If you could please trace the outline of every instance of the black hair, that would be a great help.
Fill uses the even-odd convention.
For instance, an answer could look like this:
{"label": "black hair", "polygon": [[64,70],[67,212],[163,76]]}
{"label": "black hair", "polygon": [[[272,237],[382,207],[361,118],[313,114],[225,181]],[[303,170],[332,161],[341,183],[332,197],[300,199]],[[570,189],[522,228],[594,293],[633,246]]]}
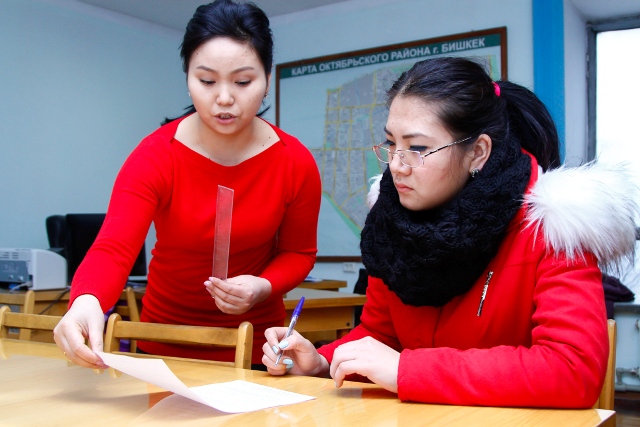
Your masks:
{"label": "black hair", "polygon": [[418,98],[434,106],[436,113],[443,124],[456,138],[467,136],[485,134],[491,137],[493,144],[507,144],[523,148],[534,156],[543,170],[554,168],[560,166],[559,141],[556,127],[546,107],[533,92],[517,84],[507,81],[493,82],[482,65],[472,60],[458,57],[442,57],[418,62],[402,74],[387,92],[387,101],[389,105],[397,96]]}
{"label": "black hair", "polygon": [[[194,51],[203,44],[216,37],[227,37],[239,42],[248,44],[254,49],[262,64],[266,75],[270,75],[273,62],[273,35],[269,25],[269,20],[265,13],[253,3],[236,3],[231,0],[216,0],[211,3],[199,6],[187,26],[180,49],[180,55],[182,59],[183,71],[187,73],[190,60]],[[195,112],[195,107],[191,104],[180,118]],[[258,117],[265,113],[268,107],[258,113]],[[176,119],[165,118],[164,124]]]}

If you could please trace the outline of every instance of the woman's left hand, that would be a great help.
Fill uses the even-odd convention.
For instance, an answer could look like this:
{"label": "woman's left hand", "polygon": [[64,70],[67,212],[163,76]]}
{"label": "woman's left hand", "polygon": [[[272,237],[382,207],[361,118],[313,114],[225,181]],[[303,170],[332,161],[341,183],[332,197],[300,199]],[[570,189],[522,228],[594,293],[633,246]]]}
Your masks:
{"label": "woman's left hand", "polygon": [[358,374],[366,377],[373,382],[390,391],[396,393],[398,388],[397,381],[400,353],[384,344],[370,337],[366,337],[359,340],[345,343],[341,345],[335,350],[330,368],[330,375],[334,380],[337,387],[341,387],[346,376],[352,374]]}
{"label": "woman's left hand", "polygon": [[211,277],[204,283],[206,289],[215,300],[217,306],[223,313],[236,315],[245,313],[255,305],[266,300],[271,293],[272,288],[270,282],[266,279],[250,275],[242,275],[227,279],[226,282],[217,278]]}

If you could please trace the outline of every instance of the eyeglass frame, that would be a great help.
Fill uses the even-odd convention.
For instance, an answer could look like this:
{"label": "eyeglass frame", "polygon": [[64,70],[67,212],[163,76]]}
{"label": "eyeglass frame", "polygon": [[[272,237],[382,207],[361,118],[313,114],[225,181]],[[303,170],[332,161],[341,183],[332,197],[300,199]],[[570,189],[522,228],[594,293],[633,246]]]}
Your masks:
{"label": "eyeglass frame", "polygon": [[[466,141],[473,138],[473,135],[468,137],[458,140],[423,154],[418,151],[414,150],[397,150],[394,152],[387,148],[381,147],[386,141],[372,147],[372,149],[376,155],[376,157],[381,163],[389,164],[393,161],[393,157],[397,154],[401,152],[410,152],[417,153],[421,161],[421,165],[413,166],[406,164],[403,159],[406,155],[400,154],[400,160],[402,165],[406,166],[410,168],[416,168],[420,167],[424,165],[424,158],[439,151],[449,147]],[[380,149],[385,150],[391,155],[391,159],[387,161],[382,160],[376,151],[376,149]]]}

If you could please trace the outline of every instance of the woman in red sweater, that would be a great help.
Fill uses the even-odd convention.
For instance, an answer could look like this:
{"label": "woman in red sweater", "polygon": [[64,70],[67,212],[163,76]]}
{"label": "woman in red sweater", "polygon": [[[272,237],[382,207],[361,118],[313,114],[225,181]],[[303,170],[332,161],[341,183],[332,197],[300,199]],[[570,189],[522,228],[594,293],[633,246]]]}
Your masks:
{"label": "woman in red sweater", "polygon": [[[93,351],[102,350],[103,313],[115,304],[126,282],[128,273],[153,221],[157,239],[150,264],[141,320],[147,322],[228,327],[236,327],[243,321],[249,321],[255,326],[253,364],[260,364],[265,328],[284,323],[285,313],[282,295],[301,283],[314,265],[316,253],[316,235],[321,193],[319,173],[312,155],[298,140],[257,116],[270,85],[273,45],[269,21],[263,11],[251,4],[237,4],[229,0],[219,0],[199,7],[188,24],[181,48],[181,56],[193,107],[184,117],[167,123],[144,139],[127,159],[117,177],[104,224],[96,240],[73,279],[69,310],[55,330],[55,340],[70,360],[87,367],[102,367],[103,363]],[[234,194],[228,277],[226,281],[211,277],[218,184],[233,189]],[[233,361],[234,349],[207,349],[141,341],[137,346],[144,352],[163,355]]]}
{"label": "woman in red sweater", "polygon": [[[468,405],[586,408],[594,405],[604,381],[608,349],[604,297],[599,266],[612,265],[633,252],[637,213],[636,190],[624,170],[593,164],[574,169],[559,167],[559,144],[555,127],[543,103],[529,90],[507,81],[493,82],[480,64],[463,58],[441,58],[420,62],[401,76],[388,93],[389,114],[385,129],[387,140],[373,149],[381,162],[390,164],[370,193],[371,209],[361,236],[362,259],[370,277],[360,325],[344,338],[317,350],[297,332],[284,340],[285,327],[267,329],[263,361],[272,374],[332,375],[338,388],[345,379],[367,378],[407,401]],[[284,350],[283,364],[274,365],[277,355]]]}

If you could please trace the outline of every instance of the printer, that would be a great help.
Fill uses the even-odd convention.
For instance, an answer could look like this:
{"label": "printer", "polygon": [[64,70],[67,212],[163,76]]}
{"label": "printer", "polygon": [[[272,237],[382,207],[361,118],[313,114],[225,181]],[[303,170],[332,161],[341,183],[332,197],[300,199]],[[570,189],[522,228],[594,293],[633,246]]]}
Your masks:
{"label": "printer", "polygon": [[19,248],[0,248],[0,283],[22,285],[34,290],[57,289],[64,289],[67,285],[67,262],[65,258],[54,252],[41,249]]}

